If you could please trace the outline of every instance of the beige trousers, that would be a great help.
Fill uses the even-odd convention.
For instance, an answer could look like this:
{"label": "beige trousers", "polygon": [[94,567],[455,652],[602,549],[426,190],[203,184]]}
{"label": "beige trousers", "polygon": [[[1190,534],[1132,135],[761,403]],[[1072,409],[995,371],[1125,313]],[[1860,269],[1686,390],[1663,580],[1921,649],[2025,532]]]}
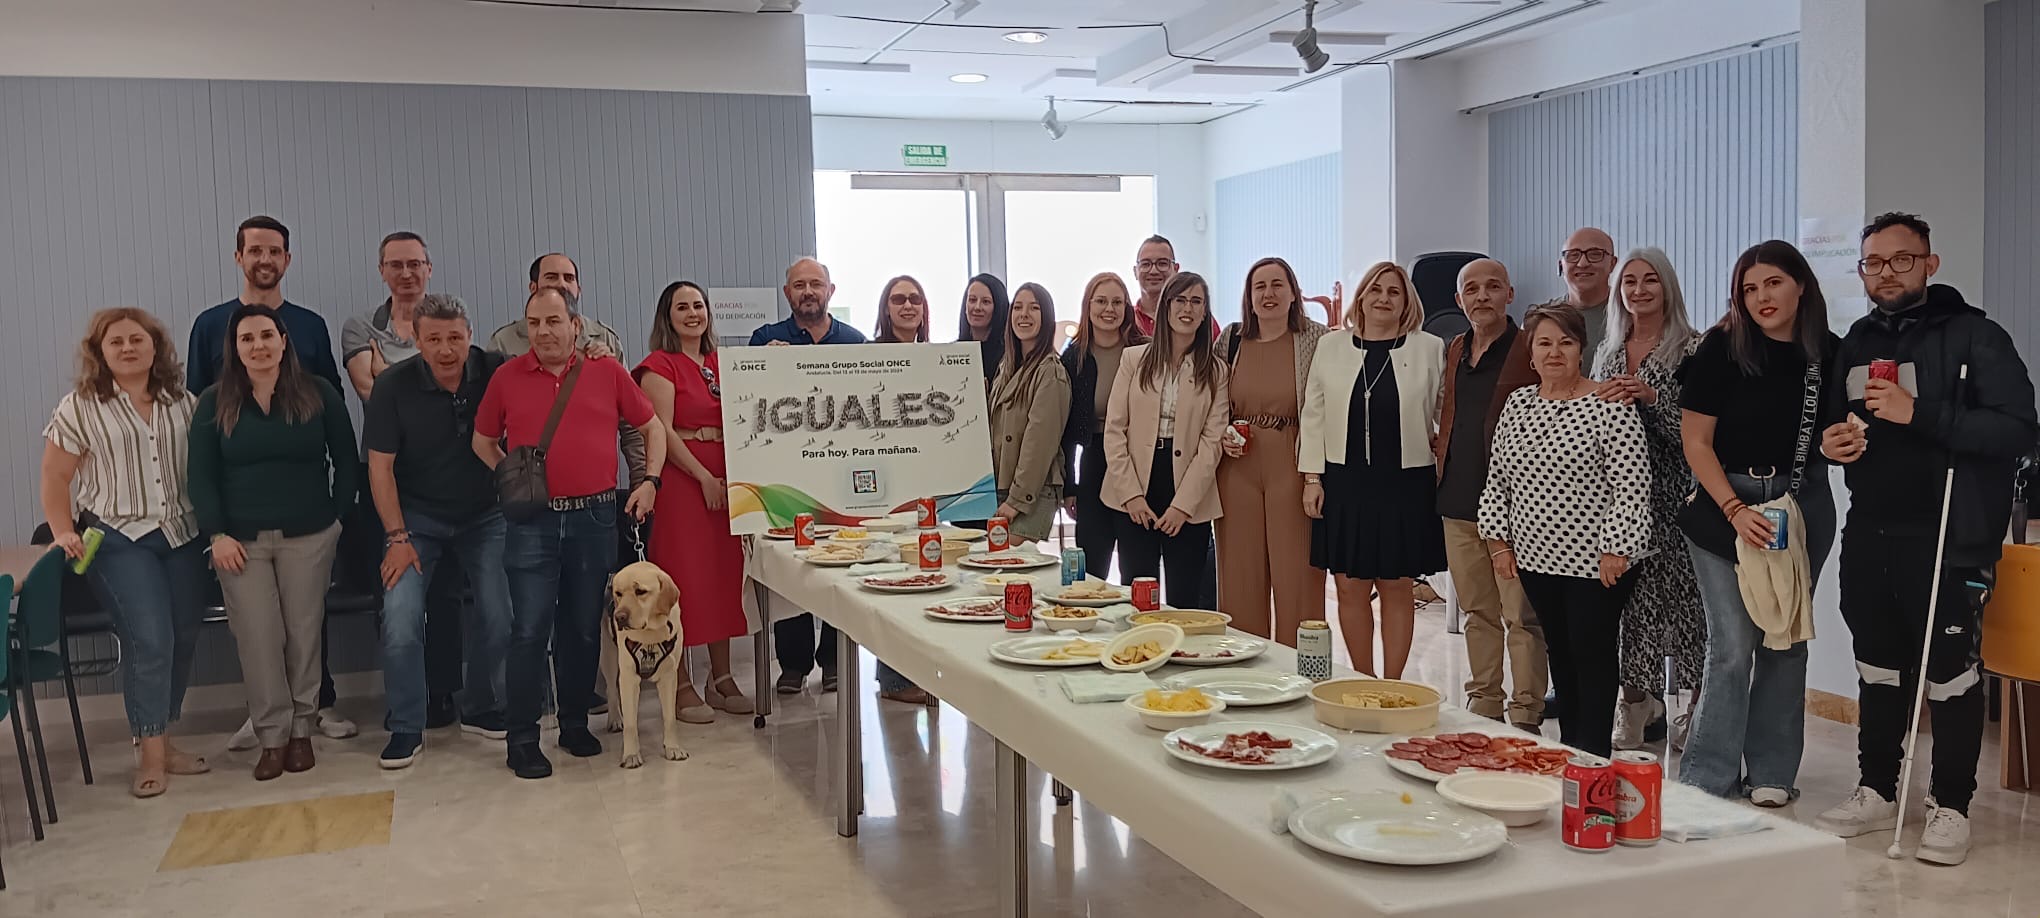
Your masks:
{"label": "beige trousers", "polygon": [[[1447,561],[1457,599],[1465,615],[1463,626],[1471,675],[1465,686],[1470,711],[1488,717],[1506,716],[1511,723],[1539,724],[1543,716],[1543,697],[1549,682],[1548,661],[1543,632],[1518,581],[1496,578],[1485,541],[1480,538],[1475,522],[1443,519]],[[1504,694],[1503,673],[1505,648],[1513,693]]]}
{"label": "beige trousers", "polygon": [[279,530],[265,530],[243,544],[246,560],[242,573],[219,572],[225,609],[237,646],[249,715],[261,747],[280,748],[290,739],[311,736],[316,723],[325,603],[341,527],[337,522],[320,532],[285,538]]}

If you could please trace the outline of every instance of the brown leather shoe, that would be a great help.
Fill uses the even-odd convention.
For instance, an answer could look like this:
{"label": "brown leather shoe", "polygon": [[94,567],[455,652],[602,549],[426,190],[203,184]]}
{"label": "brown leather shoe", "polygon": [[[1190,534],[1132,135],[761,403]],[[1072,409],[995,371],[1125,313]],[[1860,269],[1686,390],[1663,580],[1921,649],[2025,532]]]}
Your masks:
{"label": "brown leather shoe", "polygon": [[285,769],[285,748],[263,748],[253,769],[253,778],[258,781],[267,781],[279,777]]}
{"label": "brown leather shoe", "polygon": [[284,770],[293,773],[299,773],[312,769],[316,764],[312,741],[306,737],[292,738],[284,748],[282,766]]}

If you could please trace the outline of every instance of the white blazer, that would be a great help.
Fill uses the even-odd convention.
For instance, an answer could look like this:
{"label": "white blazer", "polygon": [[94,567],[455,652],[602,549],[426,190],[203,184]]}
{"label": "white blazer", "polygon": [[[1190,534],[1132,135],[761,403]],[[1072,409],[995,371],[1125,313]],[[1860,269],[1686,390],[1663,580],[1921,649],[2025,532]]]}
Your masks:
{"label": "white blazer", "polygon": [[[1323,473],[1326,463],[1347,464],[1346,449],[1352,391],[1360,382],[1365,360],[1364,350],[1355,346],[1352,332],[1335,330],[1319,339],[1311,366],[1300,416],[1299,472]],[[1426,467],[1436,464],[1431,443],[1441,397],[1444,344],[1440,338],[1420,330],[1409,333],[1402,344],[1391,352],[1391,365],[1398,396],[1402,468]]]}

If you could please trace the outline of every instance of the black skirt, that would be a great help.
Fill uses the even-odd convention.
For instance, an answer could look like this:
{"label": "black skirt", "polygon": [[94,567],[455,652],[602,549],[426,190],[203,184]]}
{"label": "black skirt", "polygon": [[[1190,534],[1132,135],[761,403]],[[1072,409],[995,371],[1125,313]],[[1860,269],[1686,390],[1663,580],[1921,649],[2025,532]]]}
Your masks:
{"label": "black skirt", "polygon": [[1442,521],[1436,510],[1434,467],[1390,468],[1328,464],[1320,477],[1325,494],[1322,517],[1312,521],[1311,563],[1314,567],[1357,579],[1386,580],[1424,576],[1446,569]]}

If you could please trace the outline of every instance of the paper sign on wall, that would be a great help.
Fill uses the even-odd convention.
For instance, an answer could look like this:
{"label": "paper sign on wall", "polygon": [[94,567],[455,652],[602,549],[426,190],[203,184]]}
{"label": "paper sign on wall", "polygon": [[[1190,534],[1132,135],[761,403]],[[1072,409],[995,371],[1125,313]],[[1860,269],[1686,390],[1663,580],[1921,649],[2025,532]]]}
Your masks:
{"label": "paper sign on wall", "polygon": [[711,314],[714,318],[718,338],[725,342],[749,342],[751,333],[759,326],[779,321],[779,292],[776,288],[762,287],[731,287],[711,289]]}
{"label": "paper sign on wall", "polygon": [[733,534],[754,534],[791,524],[795,513],[812,513],[817,522],[843,524],[911,509],[917,499],[934,496],[941,519],[983,519],[996,511],[987,406],[978,344],[874,344],[728,348],[721,355],[725,447],[729,470],[727,504]]}
{"label": "paper sign on wall", "polygon": [[1808,217],[1800,221],[1798,248],[1808,262],[1820,284],[1829,306],[1830,326],[1840,333],[1844,332],[1853,322],[1867,313],[1869,306],[1857,268],[1860,251],[1860,232],[1864,222],[1860,218]]}

